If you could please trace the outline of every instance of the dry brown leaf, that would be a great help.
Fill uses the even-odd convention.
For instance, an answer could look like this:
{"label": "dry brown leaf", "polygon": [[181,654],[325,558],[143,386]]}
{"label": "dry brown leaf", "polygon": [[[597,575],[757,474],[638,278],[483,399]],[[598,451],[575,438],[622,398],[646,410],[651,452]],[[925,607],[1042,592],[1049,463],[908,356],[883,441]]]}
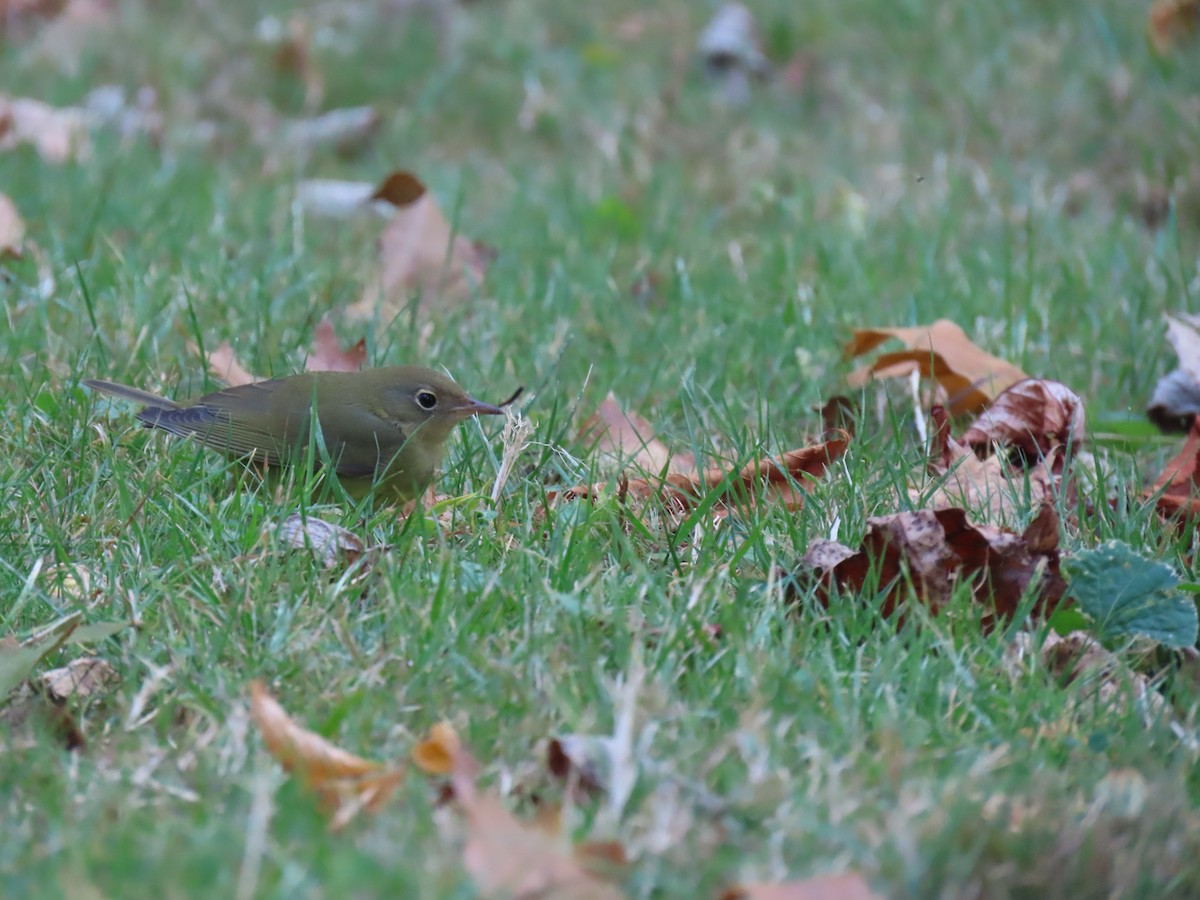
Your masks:
{"label": "dry brown leaf", "polygon": [[69,699],[89,699],[108,692],[120,682],[120,676],[110,664],[101,658],[93,657],[85,657],[71,661],[67,666],[47,671],[41,675],[41,684],[48,696],[56,702],[64,702]]}
{"label": "dry brown leaf", "polygon": [[551,739],[547,747],[547,768],[558,779],[575,784],[584,795],[598,795],[606,792],[612,765],[613,741],[611,737],[592,735],[570,734]]}
{"label": "dry brown leaf", "polygon": [[1195,37],[1200,31],[1200,0],[1157,0],[1150,9],[1148,24],[1148,35],[1156,51],[1162,54],[1170,53],[1183,39]]}
{"label": "dry brown leaf", "polygon": [[13,201],[7,196],[0,192],[0,257],[21,258],[25,230],[25,226]]}
{"label": "dry brown leaf", "polygon": [[428,738],[418,743],[413,749],[412,754],[413,761],[424,773],[441,775],[450,774],[453,769],[455,757],[462,752],[461,742],[452,725],[447,722],[439,722],[432,727]]}
{"label": "dry brown leaf", "polygon": [[1192,427],[1180,452],[1168,463],[1154,484],[1143,496],[1154,500],[1158,510],[1162,515],[1188,522],[1200,519],[1200,417],[1194,417]]}
{"label": "dry brown leaf", "polygon": [[[849,436],[844,433],[839,437],[773,457],[752,462],[736,472],[711,467],[698,474],[669,474],[663,479],[622,479],[618,484],[617,496],[622,501],[645,502],[657,499],[673,514],[679,515],[696,505],[705,493],[725,485],[726,495],[713,509],[714,515],[723,517],[736,505],[756,502],[760,489],[765,495],[765,502],[793,510],[802,508],[804,495],[814,479],[823,475],[830,465],[843,455],[849,443]],[[563,492],[550,492],[547,496],[548,503],[595,498],[607,489],[607,483],[577,486]]]}
{"label": "dry brown leaf", "polygon": [[963,435],[962,443],[977,449],[988,450],[995,444],[1017,449],[1029,460],[1047,456],[1055,446],[1079,447],[1086,437],[1085,405],[1076,393],[1060,382],[1027,378],[1000,394],[989,408],[983,411]]}
{"label": "dry brown leaf", "polygon": [[78,108],[57,108],[33,99],[12,97],[0,94],[0,151],[11,150],[23,144],[32,145],[45,162],[54,163],[88,159],[91,152],[89,129],[90,118],[86,111]]}
{"label": "dry brown leaf", "polygon": [[586,420],[580,431],[580,440],[602,458],[619,467],[630,465],[648,475],[658,477],[665,473],[693,474],[697,470],[693,454],[673,454],[654,434],[654,430],[646,420],[636,413],[624,411],[613,393],[609,392],[594,414]]}
{"label": "dry brown leaf", "polygon": [[303,83],[305,91],[304,106],[310,110],[319,107],[326,91],[323,74],[315,61],[311,50],[312,30],[308,20],[299,14],[288,20],[286,33],[274,44],[272,55],[272,65],[278,73],[299,79]]}
{"label": "dry brown leaf", "polygon": [[377,314],[382,321],[391,320],[404,309],[413,295],[419,295],[425,305],[437,301],[443,304],[459,302],[469,297],[473,285],[481,281],[492,256],[484,247],[454,232],[432,196],[413,174],[401,171],[388,176],[372,197],[387,201],[396,209],[382,233],[379,242],[380,268],[359,301],[346,311],[354,318],[371,318]]}
{"label": "dry brown leaf", "polygon": [[869,581],[887,594],[881,612],[886,618],[911,595],[935,613],[949,600],[956,585],[965,582],[984,610],[982,621],[988,626],[997,618],[1011,618],[1031,587],[1038,593],[1033,612],[1042,616],[1054,611],[1067,589],[1060,572],[1057,512],[1048,502],[1021,535],[993,526],[971,523],[964,509],[917,510],[870,519],[866,536],[857,552],[829,541],[813,541],[799,568],[800,581],[816,576],[818,600],[829,603],[831,586],[836,584],[842,592],[861,593]]}
{"label": "dry brown leaf", "polygon": [[479,764],[460,746],[453,759],[451,779],[455,797],[466,819],[467,839],[463,853],[464,865],[483,895],[521,900],[620,900],[625,894],[601,880],[589,869],[588,860],[582,860],[562,835],[553,835],[538,827],[520,822],[503,805],[498,797],[480,794],[474,784]]}
{"label": "dry brown leaf", "polygon": [[719,900],[882,900],[882,896],[871,889],[867,881],[861,874],[852,871],[834,875],[821,875],[799,881],[776,883],[749,883],[728,888],[718,895]]}
{"label": "dry brown leaf", "polygon": [[928,497],[923,490],[911,489],[909,493],[910,502],[938,509],[962,506],[978,514],[985,513],[988,521],[1009,522],[1026,507],[1029,502],[1052,502],[1059,483],[1054,474],[1055,466],[1061,469],[1062,457],[1058,447],[1052,448],[1050,458],[1038,460],[1027,470],[1013,469],[1003,457],[996,455],[981,460],[970,449],[951,438],[949,419],[943,407],[934,407],[929,418],[933,427],[928,472],[940,480]]}
{"label": "dry brown leaf", "polygon": [[281,525],[278,532],[280,540],[289,546],[298,549],[309,549],[318,557],[325,568],[331,568],[338,564],[351,565],[364,554],[364,545],[361,539],[352,532],[340,526],[310,515],[291,514]]}
{"label": "dry brown leaf", "polygon": [[871,351],[889,339],[899,339],[905,346],[905,350],[880,354],[873,363],[850,374],[847,380],[852,387],[860,387],[873,379],[906,376],[916,369],[925,378],[934,378],[947,396],[947,404],[954,415],[980,411],[988,406],[1000,393],[1028,376],[1015,366],[984,351],[972,343],[960,327],[952,321],[941,319],[929,326],[863,329],[856,331],[844,351],[846,358],[857,357]]}
{"label": "dry brown leaf", "polygon": [[323,317],[317,327],[314,336],[313,350],[306,361],[305,367],[306,371],[327,371],[350,372],[359,371],[366,360],[367,352],[365,338],[358,341],[348,349],[342,349],[332,324],[327,317]]}
{"label": "dry brown leaf", "polygon": [[372,106],[362,106],[336,109],[308,118],[288,121],[270,130],[269,137],[274,153],[305,155],[323,147],[331,147],[340,152],[348,152],[355,149],[373,137],[381,123],[380,115]]}
{"label": "dry brown leaf", "polygon": [[115,4],[110,0],[70,0],[58,16],[40,32],[30,47],[30,55],[56,64],[60,72],[73,77],[79,73],[83,55],[89,46],[94,46],[99,32],[112,26],[115,19]]}
{"label": "dry brown leaf", "polygon": [[1147,411],[1149,418],[1162,429],[1168,431],[1188,431],[1194,416],[1200,412],[1200,316],[1181,314],[1176,316],[1166,315],[1167,339],[1178,359],[1179,366],[1156,383]]}
{"label": "dry brown leaf", "polygon": [[209,373],[214,378],[223,382],[230,387],[234,387],[266,380],[250,373],[238,361],[231,345],[226,341],[206,354],[206,362]]}
{"label": "dry brown leaf", "polygon": [[381,763],[367,760],[344,750],[296,723],[268,691],[260,680],[250,682],[251,715],[268,749],[286,770],[296,776],[317,794],[331,814],[331,827],[335,830],[343,826],[361,811],[377,812],[404,779],[405,769],[401,766],[386,767]]}

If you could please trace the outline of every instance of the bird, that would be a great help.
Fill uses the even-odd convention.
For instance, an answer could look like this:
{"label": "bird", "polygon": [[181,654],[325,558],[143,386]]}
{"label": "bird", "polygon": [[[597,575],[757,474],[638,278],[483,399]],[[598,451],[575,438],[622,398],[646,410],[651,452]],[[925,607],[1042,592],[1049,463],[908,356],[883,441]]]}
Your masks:
{"label": "bird", "polygon": [[135,416],[145,427],[192,439],[227,456],[276,472],[310,459],[312,412],[315,408],[319,431],[317,466],[327,459],[344,490],[356,501],[374,490],[376,498],[402,504],[418,496],[429,486],[444,456],[446,442],[456,425],[474,415],[498,415],[522,393],[520,388],[504,404],[494,405],[475,400],[446,375],[421,366],[389,366],[354,372],[308,372],[230,387],[189,401],[176,402],[133,387],[98,379],[86,379],[82,383],[93,390],[144,405]]}

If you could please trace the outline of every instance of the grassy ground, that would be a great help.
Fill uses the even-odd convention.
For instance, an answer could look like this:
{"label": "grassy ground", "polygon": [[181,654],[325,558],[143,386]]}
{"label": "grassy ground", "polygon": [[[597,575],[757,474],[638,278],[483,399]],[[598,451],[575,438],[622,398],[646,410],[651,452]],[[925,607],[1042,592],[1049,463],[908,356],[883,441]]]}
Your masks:
{"label": "grassy ground", "polygon": [[[74,74],[13,39],[0,51],[0,80],[12,94],[70,104],[96,84],[153,85],[168,118],[163,146],[101,133],[89,162],[53,167],[26,150],[0,155],[0,188],[15,200],[45,258],[6,265],[0,345],[0,631],[21,634],[77,608],[96,621],[135,617],[140,624],[93,648],[121,672],[122,687],[79,719],[90,748],[72,755],[47,738],[0,764],[0,876],[6,896],[472,896],[473,889],[429,812],[431,787],[413,778],[386,812],[331,838],[310,797],[282,777],[247,725],[246,681],[265,678],[292,713],[345,746],[382,758],[401,756],[434,721],[451,718],[499,787],[556,796],[537,759],[539,742],[561,732],[610,733],[622,711],[634,711],[641,777],[620,821],[579,832],[622,839],[635,860],[625,886],[632,896],[693,897],[738,879],[770,879],[857,867],[891,897],[1200,895],[1200,818],[1193,756],[1167,727],[1095,703],[1070,728],[1052,728],[1081,698],[1037,668],[1017,676],[1001,663],[1006,640],[953,618],[884,627],[864,601],[796,617],[767,575],[831,532],[853,545],[870,515],[890,513],[919,452],[902,395],[884,419],[866,414],[862,439],[800,514],[760,510],[732,532],[628,534],[612,504],[572,508],[535,522],[546,482],[588,474],[573,435],[579,421],[611,389],[679,446],[724,458],[801,445],[821,427],[811,408],[842,389],[840,347],[852,326],[955,320],[991,352],[1076,388],[1094,415],[1137,415],[1168,363],[1159,314],[1195,307],[1200,69],[1148,51],[1141,3],[762,1],[753,6],[777,62],[803,52],[809,72],[799,89],[762,87],[746,109],[718,110],[690,53],[709,7],[680,1],[582,4],[508,0],[471,4],[447,31],[425,13],[337,15],[315,56],[327,83],[322,108],[370,102],[384,114],[379,136],[352,156],[325,151],[263,168],[267,151],[226,115],[220,139],[201,146],[184,133],[226,94],[303,115],[301,93],[253,37],[267,5],[122,3],[116,24],[93,34]],[[294,372],[322,314],[357,299],[375,257],[372,232],[295,217],[295,175],[375,180],[398,166],[419,171],[468,233],[499,248],[485,299],[398,322],[369,338],[372,363],[435,362],[485,400],[531,385],[535,440],[493,518],[463,516],[448,530],[428,518],[324,512],[388,551],[360,584],[284,550],[273,529],[295,505],[228,489],[228,468],[211,454],[131,428],[129,411],[98,404],[77,380],[101,376],[184,397],[207,387],[190,341],[230,341],[254,371]],[[1190,572],[1187,546],[1136,503],[1123,503],[1063,535],[1068,549],[1117,536]],[[494,424],[471,425],[454,444],[440,489],[453,495],[491,487],[499,444]],[[1104,454],[1114,495],[1138,491],[1167,451]],[[621,38],[616,25],[635,12],[644,17],[639,37]],[[648,273],[656,289],[640,299],[629,288]]]}

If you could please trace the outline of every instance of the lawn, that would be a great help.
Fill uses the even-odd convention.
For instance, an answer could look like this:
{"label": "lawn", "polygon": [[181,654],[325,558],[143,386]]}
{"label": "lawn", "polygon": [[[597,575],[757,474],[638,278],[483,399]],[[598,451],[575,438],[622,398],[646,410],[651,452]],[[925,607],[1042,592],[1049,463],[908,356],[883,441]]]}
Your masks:
{"label": "lawn", "polygon": [[[87,157],[56,163],[27,145],[0,151],[0,186],[27,224],[23,258],[0,261],[0,633],[23,638],[66,615],[132,626],[49,655],[38,673],[86,654],[109,662],[121,681],[92,702],[67,704],[84,745],[72,751],[44,718],[2,727],[0,895],[16,897],[476,897],[452,803],[439,805],[440,779],[412,772],[388,804],[333,833],[313,793],[281,770],[250,721],[248,683],[260,678],[298,722],[370,759],[403,760],[436,722],[449,721],[480,763],[480,784],[523,819],[562,801],[575,839],[620,841],[630,862],[617,883],[631,897],[712,897],[728,885],[857,870],[885,897],[1200,897],[1194,689],[1165,651],[1154,668],[1173,722],[1011,657],[1016,632],[1046,633],[1038,620],[984,630],[963,591],[943,612],[883,621],[876,592],[840,596],[826,609],[782,580],[818,537],[858,546],[872,518],[909,507],[905,486],[925,457],[907,382],[848,389],[842,349],[855,328],[955,321],[986,351],[1078,392],[1093,424],[1140,420],[1155,383],[1173,364],[1162,314],[1195,310],[1200,282],[1200,75],[1194,42],[1158,55],[1146,39],[1148,3],[757,1],[751,4],[776,73],[739,106],[722,105],[695,52],[709,4],[492,0],[468,3],[119,3],[97,20],[14,16],[0,36],[0,80],[7,95],[75,106],[100,85],[153,105],[162,123],[95,126]],[[311,509],[373,547],[368,564],[334,565],[288,547],[280,525],[306,501],[232,480],[236,463],[136,426],[133,408],[86,391],[82,378],[107,378],[180,399],[217,389],[201,354],[226,341],[253,373],[298,372],[326,313],[347,346],[364,337],[369,364],[442,367],[477,398],[497,403],[522,384],[531,438],[494,504],[503,421],[471,419],[453,438],[436,491],[457,501],[405,517],[380,504]],[[823,402],[849,393],[859,406],[855,439],[796,511],[766,502],[726,519],[630,513],[615,495],[546,507],[546,492],[611,476],[578,429],[610,391],[674,449],[729,466],[817,441]],[[484,280],[463,303],[416,302],[363,322],[343,316],[375,273],[381,219],[325,220],[297,202],[298,179],[380,180],[398,168],[417,172],[457,231],[497,251]],[[1091,446],[1100,477],[1081,480],[1077,508],[1062,508],[1064,554],[1117,538],[1197,583],[1192,534],[1163,523],[1142,496],[1180,440],[1151,438]],[[627,736],[611,789],[581,797],[547,771],[546,744],[556,736]],[[285,122],[360,104],[375,108],[379,127],[352,147],[297,144]],[[303,72],[276,51],[293,22],[309,34]]]}

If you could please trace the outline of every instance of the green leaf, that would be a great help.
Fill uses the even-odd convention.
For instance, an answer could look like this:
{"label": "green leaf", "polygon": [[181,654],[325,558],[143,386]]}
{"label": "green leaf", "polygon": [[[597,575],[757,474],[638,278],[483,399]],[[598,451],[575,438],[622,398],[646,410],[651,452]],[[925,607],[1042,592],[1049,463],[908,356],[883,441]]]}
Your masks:
{"label": "green leaf", "polygon": [[1076,607],[1060,607],[1048,618],[1048,623],[1058,635],[1065,636],[1075,631],[1087,630],[1090,623],[1089,618]]}
{"label": "green leaf", "polygon": [[13,647],[0,646],[0,702],[6,699],[13,690],[30,676],[42,659],[63,645],[77,628],[82,617],[80,613],[75,613],[59,620],[38,632],[21,646]]}
{"label": "green leaf", "polygon": [[1170,566],[1141,556],[1121,541],[1110,541],[1094,549],[1081,552],[1063,563],[1063,567],[1070,579],[1069,593],[1091,621],[1093,633],[1102,640],[1129,635],[1147,636],[1171,647],[1193,646],[1197,640],[1198,620],[1194,601],[1177,590],[1180,580]]}
{"label": "green leaf", "polygon": [[73,644],[88,644],[97,643],[118,633],[129,626],[130,622],[98,622],[80,626],[71,633],[67,642]]}

